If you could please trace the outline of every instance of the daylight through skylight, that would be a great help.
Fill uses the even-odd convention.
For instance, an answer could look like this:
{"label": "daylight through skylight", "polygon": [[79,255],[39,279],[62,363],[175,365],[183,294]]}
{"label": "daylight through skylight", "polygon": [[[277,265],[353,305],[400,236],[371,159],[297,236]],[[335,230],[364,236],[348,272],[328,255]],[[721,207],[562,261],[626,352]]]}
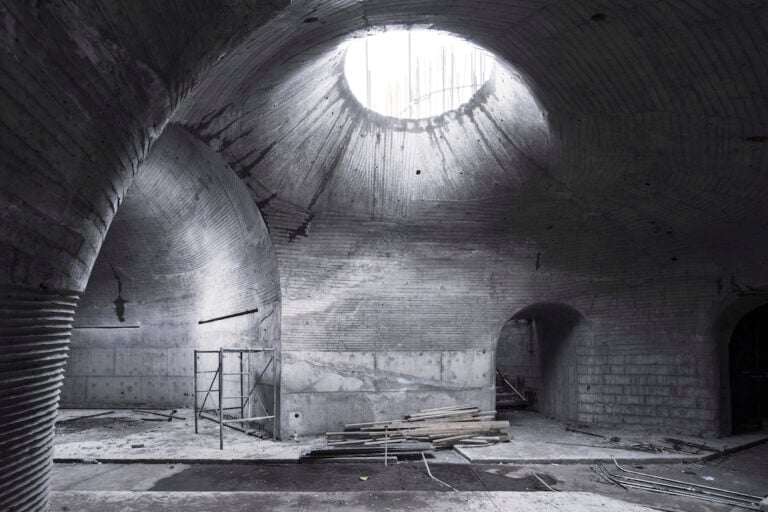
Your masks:
{"label": "daylight through skylight", "polygon": [[351,90],[363,106],[386,116],[411,119],[432,117],[458,108],[469,101],[472,97],[490,78],[494,70],[495,60],[491,54],[461,39],[437,31],[412,29],[408,30],[395,30],[371,34],[354,40],[348,47],[345,62],[345,74]]}

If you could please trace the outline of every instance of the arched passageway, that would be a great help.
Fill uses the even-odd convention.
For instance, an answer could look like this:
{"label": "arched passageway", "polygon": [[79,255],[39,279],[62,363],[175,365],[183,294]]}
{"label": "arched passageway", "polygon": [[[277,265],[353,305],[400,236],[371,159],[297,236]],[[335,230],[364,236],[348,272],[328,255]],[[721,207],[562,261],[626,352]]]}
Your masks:
{"label": "arched passageway", "polygon": [[[264,222],[242,183],[218,156],[205,145],[176,126],[167,127],[142,166],[111,227],[77,309],[61,400],[63,405],[79,407],[193,407],[193,348],[250,347],[280,348],[280,290],[276,256]],[[272,410],[272,381],[263,392]]]}
{"label": "arched passageway", "polygon": [[496,355],[496,369],[525,395],[531,408],[553,417],[570,420],[578,420],[578,348],[584,341],[588,331],[585,319],[578,311],[565,304],[541,303],[529,306],[515,314],[504,326],[499,336]]}
{"label": "arched passageway", "polygon": [[732,433],[737,434],[761,429],[768,424],[768,305],[764,305],[747,314],[740,319],[734,330],[729,343],[729,370],[731,401],[731,415]]}

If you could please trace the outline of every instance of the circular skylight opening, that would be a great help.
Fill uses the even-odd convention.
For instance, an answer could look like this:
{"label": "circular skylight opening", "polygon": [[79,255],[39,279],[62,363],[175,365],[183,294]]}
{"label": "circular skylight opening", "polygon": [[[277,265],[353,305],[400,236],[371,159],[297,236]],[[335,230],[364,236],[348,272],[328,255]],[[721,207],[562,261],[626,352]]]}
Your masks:
{"label": "circular skylight opening", "polygon": [[397,118],[418,119],[436,116],[458,108],[469,101],[482,86],[491,78],[495,65],[495,60],[492,55],[476,46],[453,36],[436,31],[411,29],[413,30],[395,30],[371,34],[354,40],[348,47],[345,59],[345,75],[351,90],[362,105],[382,115]]}

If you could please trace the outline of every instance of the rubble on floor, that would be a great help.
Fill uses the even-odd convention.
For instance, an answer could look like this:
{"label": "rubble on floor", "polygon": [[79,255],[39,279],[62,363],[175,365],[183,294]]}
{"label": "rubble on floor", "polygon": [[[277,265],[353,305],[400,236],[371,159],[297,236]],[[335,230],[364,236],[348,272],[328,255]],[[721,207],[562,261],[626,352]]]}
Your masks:
{"label": "rubble on floor", "polygon": [[477,407],[469,405],[454,406],[420,410],[418,413],[406,414],[403,419],[351,424],[347,424],[342,432],[326,432],[326,447],[307,449],[302,454],[302,459],[337,457],[386,457],[390,455],[403,458],[412,458],[426,451],[462,445],[469,446],[484,446],[509,441],[509,436],[503,429],[510,428],[507,420],[495,421],[496,411],[482,411]]}

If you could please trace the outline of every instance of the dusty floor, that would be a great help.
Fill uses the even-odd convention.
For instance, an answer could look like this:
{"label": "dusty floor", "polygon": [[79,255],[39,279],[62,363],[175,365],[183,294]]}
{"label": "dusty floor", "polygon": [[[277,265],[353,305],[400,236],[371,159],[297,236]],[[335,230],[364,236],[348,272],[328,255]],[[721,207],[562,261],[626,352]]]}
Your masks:
{"label": "dusty floor", "polygon": [[[56,491],[222,492],[345,493],[404,491],[427,491],[441,494],[450,490],[429,478],[422,462],[404,462],[385,467],[381,464],[61,464],[55,465],[53,486]],[[604,482],[591,471],[592,465],[580,464],[553,464],[531,465],[505,464],[455,464],[434,462],[429,465],[433,475],[460,491],[547,491],[535,478],[534,473],[558,491],[592,493],[603,497],[681,512],[731,512],[732,507],[686,498],[667,496],[636,490],[625,490]],[[768,494],[768,442],[715,460],[701,463],[635,464],[631,468],[656,475],[763,496]]]}
{"label": "dusty floor", "polygon": [[[105,462],[159,462],[170,460],[179,462],[254,461],[295,462],[304,448],[325,445],[324,436],[315,436],[280,442],[248,436],[230,429],[224,429],[224,450],[219,450],[218,425],[208,420],[199,420],[199,434],[195,434],[192,410],[187,409],[176,412],[183,420],[164,421],[162,417],[125,410],[113,410],[110,415],[66,421],[70,418],[108,412],[104,410],[61,409],[55,437],[55,461],[60,462],[100,461]],[[511,422],[509,430],[510,442],[481,448],[471,447],[435,452],[435,460],[440,462],[493,464],[498,463],[586,463],[598,461],[610,462],[612,458],[627,462],[655,462],[696,461],[711,455],[710,451],[687,447],[677,452],[670,443],[664,441],[665,436],[703,444],[718,449],[729,449],[768,439],[768,432],[718,439],[705,439],[669,433],[662,435],[653,435],[631,428],[588,429],[593,435],[570,431],[567,424],[528,411],[507,412],[503,417]],[[660,451],[636,449],[644,446],[665,449]]]}
{"label": "dusty floor", "polygon": [[[200,434],[195,435],[191,410],[177,412],[185,420],[145,421],[152,416],[128,411],[58,423],[55,441],[54,510],[86,511],[137,510],[209,510],[215,500],[228,500],[233,510],[301,510],[309,503],[319,503],[331,510],[502,510],[513,501],[517,510],[598,510],[602,512],[635,510],[627,502],[674,512],[731,512],[731,506],[637,490],[625,490],[602,480],[593,471],[597,460],[626,459],[633,469],[670,478],[765,496],[768,492],[768,443],[759,443],[766,433],[723,439],[682,438],[719,449],[752,446],[712,460],[712,452],[688,447],[677,453],[660,437],[628,429],[588,430],[597,436],[567,430],[567,425],[528,412],[509,413],[511,442],[489,447],[436,452],[429,465],[433,475],[457,491],[453,491],[430,478],[422,461],[406,461],[386,466],[380,463],[296,463],[302,448],[324,444],[324,438],[316,437],[280,442],[252,437],[226,429],[224,450],[218,450],[218,425],[207,421],[200,422]],[[94,414],[100,411],[63,410],[61,419]],[[664,452],[627,450],[626,446],[667,446]],[[559,492],[549,492],[536,475]]]}
{"label": "dusty floor", "polygon": [[120,492],[85,493],[76,491],[53,492],[51,510],[55,512],[129,512],[140,511],[163,512],[208,512],[215,510],[234,512],[290,511],[301,512],[359,512],[378,511],[491,512],[653,512],[651,509],[587,493],[452,492],[448,493],[418,491],[404,492],[335,492],[315,493],[237,492],[217,493],[213,492],[177,493],[151,492],[140,493]]}

